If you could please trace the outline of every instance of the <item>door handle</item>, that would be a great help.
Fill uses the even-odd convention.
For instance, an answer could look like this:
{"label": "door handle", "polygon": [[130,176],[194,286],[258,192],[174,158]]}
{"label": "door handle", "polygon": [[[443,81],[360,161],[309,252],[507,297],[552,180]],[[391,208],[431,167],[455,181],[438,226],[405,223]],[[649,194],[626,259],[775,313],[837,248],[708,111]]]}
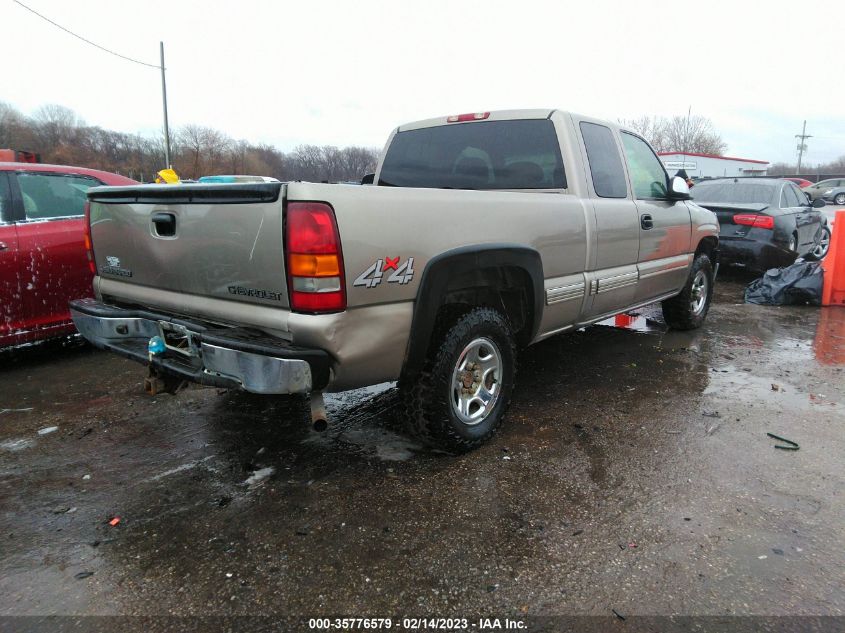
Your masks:
{"label": "door handle", "polygon": [[4,251],[8,249],[8,247],[6,243],[0,242],[0,251]]}
{"label": "door handle", "polygon": [[158,236],[165,237],[171,237],[175,236],[176,224],[176,219],[175,214],[163,212],[153,213],[151,220],[155,227],[156,233]]}
{"label": "door handle", "polygon": [[650,214],[643,214],[641,217],[641,228],[644,230],[648,230],[652,229],[654,225],[652,217]]}

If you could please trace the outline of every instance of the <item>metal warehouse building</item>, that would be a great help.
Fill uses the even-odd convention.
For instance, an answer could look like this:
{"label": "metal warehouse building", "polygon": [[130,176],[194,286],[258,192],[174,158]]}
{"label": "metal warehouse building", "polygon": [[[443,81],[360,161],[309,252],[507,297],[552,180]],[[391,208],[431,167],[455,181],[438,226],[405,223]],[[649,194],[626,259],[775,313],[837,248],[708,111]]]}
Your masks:
{"label": "metal warehouse building", "polygon": [[660,157],[670,175],[674,175],[680,169],[686,170],[688,176],[702,178],[732,176],[765,176],[769,165],[768,161],[721,156],[699,153],[685,152],[659,152]]}

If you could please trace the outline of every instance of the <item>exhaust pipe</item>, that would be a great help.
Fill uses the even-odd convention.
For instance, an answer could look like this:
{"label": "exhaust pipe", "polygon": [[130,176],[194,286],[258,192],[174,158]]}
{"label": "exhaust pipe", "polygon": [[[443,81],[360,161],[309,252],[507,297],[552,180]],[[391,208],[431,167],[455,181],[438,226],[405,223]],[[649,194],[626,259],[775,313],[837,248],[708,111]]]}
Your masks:
{"label": "exhaust pipe", "polygon": [[322,432],[326,431],[328,426],[324,398],[322,392],[312,392],[310,399],[311,420],[313,429],[318,432]]}

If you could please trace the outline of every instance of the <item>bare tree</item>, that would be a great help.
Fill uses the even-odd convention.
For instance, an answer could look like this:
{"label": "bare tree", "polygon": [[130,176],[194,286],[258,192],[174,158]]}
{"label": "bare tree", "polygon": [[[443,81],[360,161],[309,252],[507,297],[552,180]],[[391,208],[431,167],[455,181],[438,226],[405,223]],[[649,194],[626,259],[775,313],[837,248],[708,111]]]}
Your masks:
{"label": "bare tree", "polygon": [[662,151],[695,152],[722,156],[727,148],[726,144],[714,130],[711,120],[699,115],[690,116],[675,116],[668,120],[666,128],[666,141],[671,148]]}
{"label": "bare tree", "polygon": [[619,121],[623,127],[627,127],[643,136],[657,152],[690,152],[723,155],[727,148],[726,144],[714,129],[711,120],[699,115],[691,116],[674,116],[670,118],[653,116],[643,116],[636,119],[627,120],[623,119]]}
{"label": "bare tree", "polygon": [[666,151],[667,141],[667,119],[659,117],[645,115],[635,119],[620,119],[619,123],[623,126],[639,134],[649,142],[656,151]]}
{"label": "bare tree", "polygon": [[[359,181],[364,174],[374,170],[379,154],[374,148],[300,145],[288,155],[267,144],[252,144],[245,140],[235,141],[223,132],[206,126],[191,124],[178,128],[173,136],[173,162],[178,174],[187,178],[226,173],[272,176],[281,180],[344,181]],[[22,114],[9,104],[0,101],[0,146],[39,152],[46,161],[85,166],[122,173],[139,180],[150,181],[163,166],[164,141],[162,136],[148,137],[87,126],[72,110],[60,105],[43,105],[31,118]]]}
{"label": "bare tree", "polygon": [[71,149],[61,147],[67,145],[73,145],[77,129],[84,124],[70,108],[56,104],[49,104],[41,107],[36,111],[32,118],[36,134],[42,145],[46,148],[43,153],[50,159],[54,160],[71,152]]}

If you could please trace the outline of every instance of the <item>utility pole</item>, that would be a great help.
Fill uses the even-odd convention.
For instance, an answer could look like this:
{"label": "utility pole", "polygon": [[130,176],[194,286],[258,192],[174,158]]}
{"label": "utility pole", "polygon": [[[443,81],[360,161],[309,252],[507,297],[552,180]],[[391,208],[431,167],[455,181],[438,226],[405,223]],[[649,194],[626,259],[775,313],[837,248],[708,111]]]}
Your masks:
{"label": "utility pole", "polygon": [[[165,156],[166,168],[171,168],[171,151],[169,130],[167,104],[165,72],[165,68],[164,49],[163,42],[160,42],[160,62],[162,89],[163,109],[165,144]],[[800,158],[799,163],[800,166]]]}
{"label": "utility pole", "polygon": [[799,154],[796,174],[801,174],[801,168],[803,153],[806,148],[805,140],[813,137],[806,134],[806,119],[803,123],[802,134],[794,136],[800,140],[798,146]]}

